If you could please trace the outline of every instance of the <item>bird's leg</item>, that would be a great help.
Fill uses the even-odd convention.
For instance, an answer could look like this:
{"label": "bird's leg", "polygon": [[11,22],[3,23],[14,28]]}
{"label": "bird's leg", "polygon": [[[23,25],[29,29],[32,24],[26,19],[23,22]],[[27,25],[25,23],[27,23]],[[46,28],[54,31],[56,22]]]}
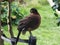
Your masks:
{"label": "bird's leg", "polygon": [[31,28],[28,28],[28,29],[30,36],[33,36],[31,32]]}
{"label": "bird's leg", "polygon": [[30,30],[29,32],[31,37],[32,36],[33,36]]}

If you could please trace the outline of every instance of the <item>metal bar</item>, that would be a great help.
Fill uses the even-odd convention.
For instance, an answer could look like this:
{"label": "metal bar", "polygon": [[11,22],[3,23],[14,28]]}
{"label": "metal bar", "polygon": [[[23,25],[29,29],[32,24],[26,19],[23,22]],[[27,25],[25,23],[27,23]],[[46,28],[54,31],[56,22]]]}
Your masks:
{"label": "metal bar", "polygon": [[[30,37],[29,39],[19,39],[18,42],[27,43],[29,44],[27,45],[36,45],[36,37],[32,37],[34,36]],[[17,38],[16,37],[12,38],[8,38],[4,36],[1,36],[1,37],[3,40],[8,42],[12,45],[15,45],[13,44],[12,43],[12,42],[15,43]]]}
{"label": "metal bar", "polygon": [[[27,39],[19,39],[18,42],[27,43],[29,43],[29,40]],[[17,38],[15,37],[10,39],[12,41],[16,41]]]}
{"label": "metal bar", "polygon": [[3,39],[3,40],[11,43],[11,40],[3,36],[0,37]]}
{"label": "metal bar", "polygon": [[[14,38],[9,38],[2,36],[0,37],[5,41],[10,42],[11,45],[11,41],[13,42],[17,41],[16,40],[15,36]],[[23,39],[19,39],[18,42],[26,43],[30,43],[28,41],[30,40]]]}

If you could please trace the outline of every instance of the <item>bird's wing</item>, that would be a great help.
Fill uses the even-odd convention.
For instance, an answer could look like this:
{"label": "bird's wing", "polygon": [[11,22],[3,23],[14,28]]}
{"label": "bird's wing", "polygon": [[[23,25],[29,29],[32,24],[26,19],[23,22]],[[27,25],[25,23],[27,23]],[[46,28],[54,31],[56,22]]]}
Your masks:
{"label": "bird's wing", "polygon": [[21,26],[22,23],[22,25],[26,24],[25,25],[29,23],[29,21],[30,23],[32,18],[30,17],[32,16],[28,17],[27,17],[19,21],[21,22],[19,22]]}
{"label": "bird's wing", "polygon": [[18,30],[23,28],[27,26],[26,25],[30,23],[31,21],[31,17],[30,17],[20,20],[18,27]]}

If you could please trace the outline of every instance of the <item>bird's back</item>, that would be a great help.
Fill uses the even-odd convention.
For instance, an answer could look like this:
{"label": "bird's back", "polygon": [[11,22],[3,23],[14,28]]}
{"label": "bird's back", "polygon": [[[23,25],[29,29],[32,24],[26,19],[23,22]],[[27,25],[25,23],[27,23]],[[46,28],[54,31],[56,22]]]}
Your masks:
{"label": "bird's back", "polygon": [[31,28],[31,30],[33,30],[39,27],[40,23],[41,23],[41,19],[40,15],[32,15],[30,16],[31,20],[28,24],[27,27]]}
{"label": "bird's back", "polygon": [[39,27],[39,26],[41,22],[41,16],[38,14],[30,14],[30,16],[26,17],[24,18],[26,19],[23,19],[20,21],[17,29],[20,30],[24,28],[26,29],[24,30],[29,30],[30,28],[31,31]]}

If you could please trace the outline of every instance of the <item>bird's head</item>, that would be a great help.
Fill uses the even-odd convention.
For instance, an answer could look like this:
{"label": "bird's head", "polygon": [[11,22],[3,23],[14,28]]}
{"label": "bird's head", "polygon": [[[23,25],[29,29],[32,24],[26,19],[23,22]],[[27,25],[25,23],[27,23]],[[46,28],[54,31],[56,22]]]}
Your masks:
{"label": "bird's head", "polygon": [[38,14],[38,12],[36,8],[31,8],[30,11],[30,13]]}

